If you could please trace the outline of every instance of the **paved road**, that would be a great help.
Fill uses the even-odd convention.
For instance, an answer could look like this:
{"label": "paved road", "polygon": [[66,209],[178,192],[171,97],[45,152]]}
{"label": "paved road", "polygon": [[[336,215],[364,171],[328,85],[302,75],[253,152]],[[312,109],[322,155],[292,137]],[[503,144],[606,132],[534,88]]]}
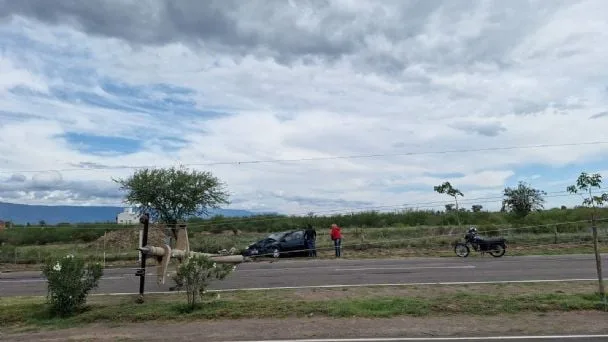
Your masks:
{"label": "paved road", "polygon": [[[528,337],[524,336],[502,337],[464,337],[442,338],[369,338],[335,339],[305,339],[297,340],[293,339],[277,340],[269,340],[243,341],[244,342],[440,342],[463,341],[495,341],[499,342],[514,341],[514,340],[522,342],[563,342],[567,341],[586,342],[604,342],[608,340],[608,335],[587,336],[585,335],[568,335],[566,336],[532,336]],[[234,342],[238,341],[230,341]]]}
{"label": "paved road", "polygon": [[[349,260],[281,260],[274,262],[252,262],[239,265],[236,271],[223,281],[213,283],[210,288],[215,290],[271,288],[311,286],[331,286],[346,285],[351,286],[387,284],[438,283],[463,282],[489,282],[575,279],[576,280],[594,280],[596,276],[595,260],[592,255],[569,255],[567,256],[531,256],[495,258],[491,257],[473,258],[428,258]],[[46,280],[41,277],[39,272],[0,273],[0,293],[4,296],[31,295],[46,295]],[[139,278],[134,275],[134,269],[123,268],[121,269],[107,269],[98,289],[93,293],[138,293]],[[168,291],[173,282],[169,278],[165,285],[156,285],[155,266],[148,268],[149,274],[146,278],[146,293]],[[603,260],[604,272],[608,274],[608,260],[604,255]]]}

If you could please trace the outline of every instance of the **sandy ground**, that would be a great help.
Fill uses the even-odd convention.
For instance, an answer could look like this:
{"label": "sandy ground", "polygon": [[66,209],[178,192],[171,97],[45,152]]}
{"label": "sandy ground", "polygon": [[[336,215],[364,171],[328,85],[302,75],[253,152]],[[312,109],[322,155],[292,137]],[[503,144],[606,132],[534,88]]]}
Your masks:
{"label": "sandy ground", "polygon": [[563,313],[504,315],[488,317],[463,315],[442,317],[408,317],[385,319],[335,319],[311,317],[300,319],[285,319],[281,320],[265,319],[198,321],[183,323],[152,322],[114,326],[110,325],[92,325],[84,327],[53,331],[29,333],[0,334],[0,340],[5,341],[166,341],[172,339],[178,339],[182,341],[207,341],[211,342],[237,340],[308,338],[388,337],[426,337],[512,335],[532,334],[536,335],[551,334],[583,334],[608,333],[608,313],[598,312],[569,312]]}

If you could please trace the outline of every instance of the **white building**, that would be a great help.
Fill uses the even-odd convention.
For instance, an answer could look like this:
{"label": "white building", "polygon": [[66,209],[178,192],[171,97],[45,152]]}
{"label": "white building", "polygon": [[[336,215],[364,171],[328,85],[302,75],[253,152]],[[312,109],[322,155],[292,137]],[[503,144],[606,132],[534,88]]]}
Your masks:
{"label": "white building", "polygon": [[125,208],[123,212],[119,213],[116,218],[116,223],[119,224],[130,225],[139,223],[139,215],[134,212],[132,208]]}

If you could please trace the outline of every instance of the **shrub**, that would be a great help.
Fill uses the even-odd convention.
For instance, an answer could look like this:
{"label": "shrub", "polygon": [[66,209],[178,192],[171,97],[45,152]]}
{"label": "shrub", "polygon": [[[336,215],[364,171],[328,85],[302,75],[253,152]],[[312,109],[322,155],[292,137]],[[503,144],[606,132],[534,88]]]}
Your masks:
{"label": "shrub", "polygon": [[48,291],[47,298],[52,313],[61,316],[68,316],[73,314],[85,304],[87,295],[90,291],[98,286],[98,282],[103,274],[102,266],[98,263],[86,265],[83,259],[70,255],[57,259],[49,259],[42,268],[43,275],[48,279]]}
{"label": "shrub", "polygon": [[0,263],[11,263],[15,262],[16,258],[16,247],[11,245],[5,244],[0,243]]}
{"label": "shrub", "polygon": [[184,288],[186,292],[188,304],[191,309],[195,309],[198,300],[203,294],[213,278],[221,280],[225,278],[235,267],[227,264],[217,264],[209,258],[201,254],[194,254],[187,258],[178,268],[174,280],[179,286]]}

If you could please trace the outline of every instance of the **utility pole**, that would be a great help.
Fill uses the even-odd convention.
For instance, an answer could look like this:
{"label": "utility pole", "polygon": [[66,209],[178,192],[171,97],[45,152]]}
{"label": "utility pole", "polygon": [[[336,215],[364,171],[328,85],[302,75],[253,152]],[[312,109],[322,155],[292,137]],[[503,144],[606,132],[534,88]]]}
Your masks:
{"label": "utility pole", "polygon": [[[138,303],[143,303],[144,301],[145,276],[146,272],[145,267],[146,269],[146,260],[147,258],[145,254],[141,256],[141,260],[140,269],[136,271],[136,276],[139,276],[140,278]],[[140,223],[143,224],[143,234],[140,249],[147,245],[149,225],[149,213],[144,213],[140,218]]]}

